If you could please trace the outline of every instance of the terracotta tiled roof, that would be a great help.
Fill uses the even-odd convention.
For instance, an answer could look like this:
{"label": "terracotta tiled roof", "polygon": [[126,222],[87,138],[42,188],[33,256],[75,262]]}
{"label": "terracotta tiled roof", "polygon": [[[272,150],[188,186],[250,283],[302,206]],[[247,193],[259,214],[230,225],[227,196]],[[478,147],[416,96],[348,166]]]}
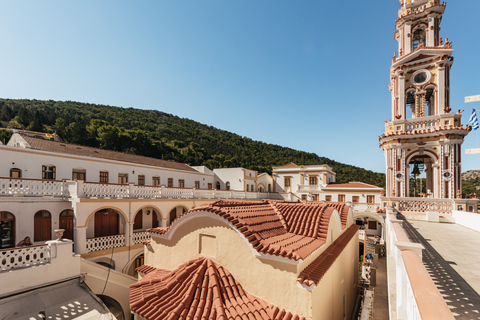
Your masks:
{"label": "terracotta tiled roof", "polygon": [[282,166],[283,167],[298,167],[298,165],[294,164],[296,163],[291,162],[289,163],[288,163]]}
{"label": "terracotta tiled roof", "polygon": [[157,270],[157,269],[151,266],[145,265],[143,265],[135,269],[135,271],[145,274],[147,274],[156,270]]}
{"label": "terracotta tiled roof", "polygon": [[[279,256],[295,260],[305,259],[307,257],[326,242],[329,220],[334,209],[338,209],[341,216],[345,214],[344,220],[346,225],[346,215],[343,211],[344,205],[335,203],[318,203],[314,204],[284,201],[231,201],[221,201],[205,206],[195,208],[184,214],[193,214],[200,211],[206,211],[220,216],[234,225],[236,229],[240,231],[250,243],[254,249],[261,253]],[[150,233],[162,235],[167,232],[169,228],[156,228],[147,230]]]}
{"label": "terracotta tiled roof", "polygon": [[381,189],[381,188],[374,185],[369,184],[361,182],[348,182],[346,183],[331,183],[326,186],[326,188],[356,188],[363,189],[368,188],[377,189]]}
{"label": "terracotta tiled roof", "polygon": [[348,229],[341,234],[334,243],[327,248],[324,252],[305,268],[299,275],[297,280],[301,283],[309,286],[313,284],[317,285],[325,274],[333,264],[340,255],[346,246],[355,235],[359,228],[359,226],[355,225],[351,225]]}
{"label": "terracotta tiled roof", "polygon": [[159,273],[155,271],[151,272],[136,283],[130,286],[130,309],[146,319],[152,320],[195,319],[234,319],[265,320],[269,319],[300,320],[305,319],[270,304],[244,291],[242,287],[226,269],[207,258],[202,257],[190,261],[182,265],[167,274]]}
{"label": "terracotta tiled roof", "polygon": [[165,168],[187,171],[195,172],[199,172],[186,164],[141,156],[114,151],[95,148],[91,147],[72,144],[37,138],[26,135],[21,135],[32,148],[30,149],[81,156],[127,162]]}

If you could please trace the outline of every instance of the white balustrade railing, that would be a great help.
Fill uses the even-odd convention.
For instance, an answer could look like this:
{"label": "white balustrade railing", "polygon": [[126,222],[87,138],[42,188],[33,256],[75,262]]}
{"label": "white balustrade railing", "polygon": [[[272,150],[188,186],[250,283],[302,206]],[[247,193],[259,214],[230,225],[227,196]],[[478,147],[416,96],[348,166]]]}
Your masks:
{"label": "white balustrade railing", "polygon": [[230,190],[200,189],[190,188],[181,188],[161,186],[154,186],[134,185],[133,183],[125,184],[102,183],[78,181],[59,181],[43,180],[0,178],[0,196],[56,196],[66,198],[70,197],[87,198],[149,198],[154,199],[158,198],[162,199],[292,199],[292,196],[288,192],[282,195],[277,193]]}
{"label": "white balustrade railing", "polygon": [[162,192],[161,187],[151,186],[134,185],[132,189],[133,197],[136,198],[160,198],[162,194]]}
{"label": "white balustrade railing", "polygon": [[7,271],[13,269],[22,268],[49,263],[51,258],[50,253],[50,247],[47,245],[43,245],[39,246],[35,246],[18,248],[4,249],[0,250],[0,271]]}
{"label": "white balustrade railing", "polygon": [[150,240],[151,238],[149,234],[147,232],[143,231],[144,232],[134,232],[132,238],[133,244],[138,244],[142,243],[147,240]]}
{"label": "white balustrade railing", "polygon": [[125,235],[121,234],[123,235],[117,235],[101,237],[91,238],[87,239],[86,248],[88,252],[94,252],[104,250],[121,247],[125,246],[126,241],[125,240]]}
{"label": "white balustrade railing", "polygon": [[439,118],[437,119],[427,119],[420,121],[418,121],[406,120],[405,125],[405,132],[411,132],[417,130],[433,129],[441,127],[440,126],[440,120]]}
{"label": "white balustrade railing", "polygon": [[322,186],[320,185],[298,185],[298,189],[301,190],[307,191],[320,190],[322,189]]}
{"label": "white balustrade railing", "polygon": [[0,178],[0,196],[45,196],[64,197],[68,197],[68,190],[64,181],[46,180],[23,179],[7,178]]}
{"label": "white balustrade railing", "polygon": [[162,198],[183,199],[190,199],[194,198],[194,189],[180,188],[166,187],[162,189],[162,193],[161,196]]}
{"label": "white balustrade railing", "polygon": [[378,203],[351,203],[352,210],[355,212],[377,212],[377,210],[380,206],[380,204]]}
{"label": "white balustrade railing", "polygon": [[429,212],[448,213],[452,213],[454,205],[454,201],[450,199],[445,199],[423,198],[399,198],[399,211],[414,212],[420,212],[424,213]]}
{"label": "white balustrade railing", "polygon": [[122,198],[128,198],[130,194],[129,185],[123,184],[106,184],[98,183],[83,183],[83,195],[86,197],[99,197]]}

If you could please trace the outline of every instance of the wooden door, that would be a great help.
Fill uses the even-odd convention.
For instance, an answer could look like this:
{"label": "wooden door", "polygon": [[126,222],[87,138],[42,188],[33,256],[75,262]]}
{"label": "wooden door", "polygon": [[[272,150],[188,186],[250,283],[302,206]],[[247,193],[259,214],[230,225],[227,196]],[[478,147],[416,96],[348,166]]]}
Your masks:
{"label": "wooden door", "polygon": [[34,217],[34,241],[45,241],[52,240],[51,221],[51,216],[49,212],[47,211],[41,210],[36,213]]}
{"label": "wooden door", "polygon": [[65,229],[64,233],[63,238],[67,239],[74,240],[74,215],[73,210],[64,210],[60,215],[59,219],[59,223],[60,229]]}
{"label": "wooden door", "polygon": [[141,210],[139,210],[136,215],[134,220],[134,224],[133,229],[135,230],[142,229],[143,227],[143,211]]}
{"label": "wooden door", "polygon": [[153,209],[152,214],[152,228],[157,228],[159,226],[158,219],[156,212]]}
{"label": "wooden door", "polygon": [[118,213],[113,210],[102,210],[95,213],[95,237],[99,237],[115,235],[119,234],[118,227]]}

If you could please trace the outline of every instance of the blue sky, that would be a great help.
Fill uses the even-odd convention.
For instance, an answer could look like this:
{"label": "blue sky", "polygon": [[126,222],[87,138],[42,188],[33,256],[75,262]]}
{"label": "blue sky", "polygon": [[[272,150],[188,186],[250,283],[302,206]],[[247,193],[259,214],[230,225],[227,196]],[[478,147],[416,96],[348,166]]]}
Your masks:
{"label": "blue sky", "polygon": [[[397,43],[393,38],[394,24],[399,6],[398,0],[341,1],[285,0],[109,1],[36,1],[3,0],[0,4],[0,98],[15,98],[69,100],[143,109],[154,109],[191,119],[254,139],[315,153],[342,162],[381,172],[385,171],[384,157],[378,146],[378,136],[383,134],[384,121],[390,118],[389,68]],[[452,69],[451,88],[451,103],[454,110],[466,109],[462,123],[466,123],[472,107],[480,108],[480,102],[464,104],[464,96],[480,94],[479,51],[480,1],[476,0],[449,1],[442,23],[441,36],[453,42],[455,62]],[[480,169],[480,155],[463,155],[463,170]],[[477,148],[476,136],[472,131],[466,139],[464,148]]]}

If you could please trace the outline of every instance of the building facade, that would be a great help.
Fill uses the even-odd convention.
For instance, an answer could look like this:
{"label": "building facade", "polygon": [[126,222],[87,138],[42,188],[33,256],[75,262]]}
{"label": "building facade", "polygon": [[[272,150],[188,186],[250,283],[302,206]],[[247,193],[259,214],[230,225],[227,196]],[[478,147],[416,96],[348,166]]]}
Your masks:
{"label": "building facade", "polygon": [[[424,1],[402,0],[395,26],[395,38],[398,42],[398,52],[393,55],[389,88],[392,96],[391,103],[391,119],[385,123],[385,133],[379,137],[380,147],[384,153],[386,161],[386,197],[400,197],[421,196],[444,199],[454,199],[461,190],[461,146],[471,127],[461,125],[462,110],[452,112],[453,107],[450,103],[450,74],[453,62],[451,42],[440,37],[440,26],[446,4],[436,0]],[[423,187],[413,187],[409,181],[419,176],[425,171]]]}

